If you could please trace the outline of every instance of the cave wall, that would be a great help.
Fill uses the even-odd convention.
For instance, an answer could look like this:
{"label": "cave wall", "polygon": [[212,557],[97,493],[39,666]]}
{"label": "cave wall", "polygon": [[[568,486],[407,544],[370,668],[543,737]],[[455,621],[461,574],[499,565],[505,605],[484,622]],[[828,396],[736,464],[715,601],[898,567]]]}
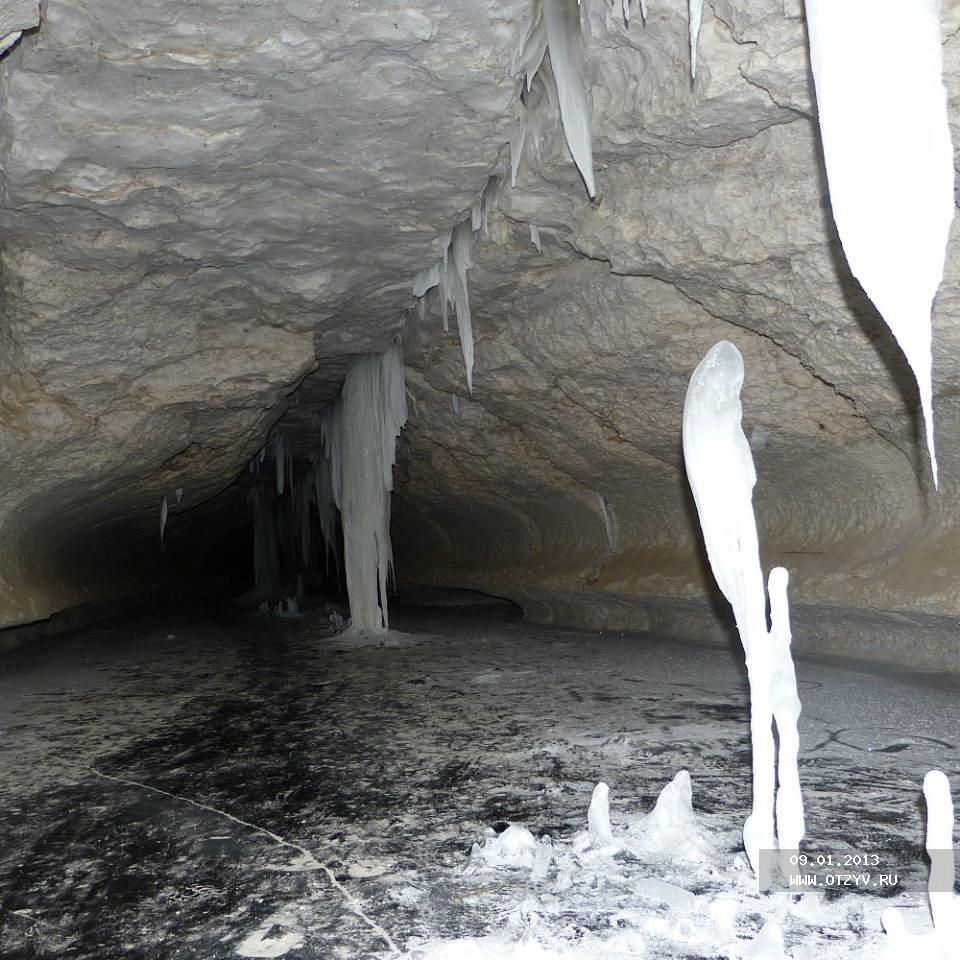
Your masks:
{"label": "cave wall", "polygon": [[[598,629],[641,629],[724,638],[730,625],[708,575],[680,458],[680,414],[689,373],[714,341],[732,339],[746,357],[745,426],[756,460],[763,563],[790,569],[799,647],[957,668],[958,583],[958,245],[953,238],[934,318],[934,367],[942,489],[931,492],[914,384],[895,342],[849,272],[829,213],[800,0],[707,4],[695,84],[688,75],[686,3],[651,2],[649,20],[624,23],[620,2],[583,0],[598,196],[589,200],[550,105],[539,151],[528,141],[511,187],[509,142],[516,139],[522,79],[516,57],[536,11],[535,3],[275,3],[49,0],[39,27],[28,31],[0,60],[0,166],[3,190],[0,306],[0,625],[36,620],[77,603],[164,583],[175,560],[159,550],[159,500],[168,497],[171,543],[228,535],[244,505],[230,486],[276,426],[302,457],[318,444],[316,411],[334,395],[352,356],[382,349],[402,331],[411,417],[402,439],[393,517],[398,580],[409,597],[425,586],[469,587],[516,599],[530,618]],[[455,324],[444,334],[433,294],[421,320],[411,298],[411,277],[437,260],[444,234],[468,215],[493,175],[499,184],[488,230],[477,239],[469,279],[476,345],[473,397],[468,396]],[[943,10],[945,73],[953,125],[960,115],[960,8]]]}
{"label": "cave wall", "polygon": [[[688,375],[713,342],[729,338],[745,356],[744,422],[759,474],[756,498],[764,565],[789,568],[798,648],[960,668],[955,616],[960,610],[957,569],[957,282],[960,257],[953,241],[934,317],[938,444],[943,453],[940,493],[932,493],[914,384],[898,347],[848,269],[832,222],[806,66],[803,22],[776,3],[747,15],[719,2],[701,40],[702,64],[694,89],[676,64],[683,59],[682,11],[651,20],[646,31],[619,45],[623,28],[609,13],[588,18],[598,79],[593,96],[599,197],[593,203],[557,188],[563,145],[538,170],[526,166],[471,276],[480,304],[474,396],[467,398],[455,344],[438,334],[436,318],[407,326],[409,382],[420,413],[408,429],[397,513],[401,578],[410,584],[451,582],[515,599],[533,618],[595,629],[647,629],[687,636],[728,636],[730,617],[709,577],[682,468],[679,433]],[[960,90],[960,49],[953,34],[944,45],[952,119]],[[529,223],[537,225],[543,254],[530,245]]]}

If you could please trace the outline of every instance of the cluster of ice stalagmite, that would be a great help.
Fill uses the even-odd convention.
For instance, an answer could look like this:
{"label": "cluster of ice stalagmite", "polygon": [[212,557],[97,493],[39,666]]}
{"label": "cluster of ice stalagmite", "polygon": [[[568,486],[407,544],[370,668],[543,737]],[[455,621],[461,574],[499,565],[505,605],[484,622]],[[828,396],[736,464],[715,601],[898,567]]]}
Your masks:
{"label": "cluster of ice stalagmite", "polygon": [[332,484],[336,505],[340,511],[344,545],[344,566],[351,613],[352,628],[357,631],[378,632],[389,627],[387,603],[387,578],[392,565],[392,550],[390,536],[390,495],[393,488],[393,469],[396,459],[396,440],[408,416],[402,354],[398,343],[383,354],[360,357],[353,365],[346,376],[341,396],[330,418],[327,438],[331,465],[339,465],[339,477]]}
{"label": "cluster of ice stalagmite", "polygon": [[[752,497],[756,476],[752,455],[741,427],[740,391],[744,376],[743,359],[734,345],[724,340],[714,346],[697,367],[688,386],[683,415],[683,448],[686,471],[694,497],[712,572],[721,590],[731,605],[745,654],[750,689],[753,778],[753,806],[744,826],[744,845],[751,864],[757,872],[760,849],[774,849],[774,820],[779,850],[796,850],[804,833],[804,816],[797,769],[797,723],[800,707],[791,652],[786,570],[775,568],[770,575],[771,628],[766,619],[767,594],[764,589]],[[775,768],[774,720],[779,734],[779,790]]]}
{"label": "cluster of ice stalagmite", "polygon": [[917,379],[935,484],[937,480],[932,401],[931,308],[943,274],[946,246],[954,209],[953,152],[947,117],[947,97],[942,78],[942,47],[939,0],[806,0],[807,30],[832,210],[848,264],[898,341]]}
{"label": "cluster of ice stalagmite", "polygon": [[940,770],[930,770],[924,778],[923,789],[927,812],[926,849],[930,860],[930,872],[928,884],[928,897],[933,929],[923,934],[912,934],[906,928],[903,911],[896,908],[887,908],[882,915],[882,923],[887,934],[889,950],[887,955],[898,959],[909,956],[923,956],[925,960],[958,960],[960,956],[960,898],[954,891],[954,855],[953,840],[954,814],[949,782],[946,776]]}

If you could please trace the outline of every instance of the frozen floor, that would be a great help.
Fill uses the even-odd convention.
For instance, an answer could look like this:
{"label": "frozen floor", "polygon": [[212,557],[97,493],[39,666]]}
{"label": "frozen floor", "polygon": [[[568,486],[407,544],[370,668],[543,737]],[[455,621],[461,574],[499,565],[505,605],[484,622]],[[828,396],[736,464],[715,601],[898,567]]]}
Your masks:
{"label": "frozen floor", "polygon": [[[936,765],[959,789],[960,681],[801,660],[801,767],[811,851],[873,854],[899,882],[882,890],[759,894],[740,854],[739,832],[750,803],[747,703],[738,651],[572,632],[505,619],[494,610],[396,614],[397,646],[353,646],[329,634],[323,619],[271,620],[234,612],[214,618],[161,615],[29,644],[3,655],[0,683],[0,955],[4,958],[353,958],[387,955],[392,945],[413,958],[806,958],[876,956],[883,942],[878,910],[894,902],[910,906],[913,926],[927,925],[921,778]],[[664,786],[683,768],[690,772],[700,840],[711,853],[705,863],[682,863],[678,850],[645,850],[641,823]],[[599,780],[609,784],[613,842],[599,850],[584,838],[591,793]],[[522,823],[537,842],[518,831],[514,865],[490,836]]]}

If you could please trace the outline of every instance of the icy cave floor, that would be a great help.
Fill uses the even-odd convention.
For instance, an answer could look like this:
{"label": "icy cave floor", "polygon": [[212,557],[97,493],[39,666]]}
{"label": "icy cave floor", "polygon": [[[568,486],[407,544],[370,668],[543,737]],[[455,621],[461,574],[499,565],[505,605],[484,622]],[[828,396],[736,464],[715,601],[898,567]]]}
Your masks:
{"label": "icy cave floor", "polygon": [[[740,854],[739,832],[750,799],[746,689],[737,651],[531,626],[489,610],[397,612],[392,645],[358,645],[332,635],[319,609],[285,621],[232,610],[225,616],[159,614],[25,645],[5,654],[0,681],[0,954],[5,958],[88,958],[371,957],[388,953],[387,938],[412,957],[775,957],[779,948],[756,937],[770,918],[781,927],[788,957],[873,956],[883,939],[878,911],[894,902],[913,906],[917,928],[926,924],[921,780],[936,765],[958,786],[959,680],[869,670],[862,666],[800,660],[801,760],[811,850],[876,853],[900,884],[882,891],[759,895]],[[692,776],[694,810],[717,857],[699,865],[638,854],[633,832],[669,780],[682,768]],[[605,849],[587,849],[583,835],[592,791],[599,780],[609,784],[614,843]],[[539,840],[536,859],[502,862],[488,831],[499,832],[521,823]],[[470,852],[486,836],[486,856]]]}

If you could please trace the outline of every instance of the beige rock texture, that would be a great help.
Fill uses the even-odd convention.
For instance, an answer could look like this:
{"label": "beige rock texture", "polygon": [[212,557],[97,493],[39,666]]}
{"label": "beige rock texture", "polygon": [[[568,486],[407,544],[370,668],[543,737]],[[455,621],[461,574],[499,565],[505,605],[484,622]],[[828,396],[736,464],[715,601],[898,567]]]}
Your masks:
{"label": "beige rock texture", "polygon": [[[34,621],[85,601],[133,592],[169,577],[172,558],[159,552],[159,502],[168,497],[170,532],[210,539],[246,520],[234,482],[277,424],[302,458],[318,443],[315,412],[335,394],[351,358],[403,337],[412,417],[402,437],[394,507],[394,540],[400,591],[413,599],[431,587],[471,588],[516,600],[531,619],[596,629],[635,630],[724,639],[731,622],[708,573],[681,462],[680,425],[685,386],[696,363],[716,340],[731,339],[745,355],[744,425],[755,455],[763,563],[790,569],[797,648],[960,670],[960,246],[954,236],[934,317],[934,366],[941,491],[931,491],[914,383],[894,340],[848,271],[829,212],[799,0],[706,3],[696,83],[690,81],[685,1],[649,0],[650,18],[623,23],[620,2],[582,0],[598,196],[590,202],[549,102],[539,154],[528,141],[511,187],[509,153],[522,108],[518,52],[538,14],[534,0],[354,3],[307,0],[48,0],[41,19],[0,60],[0,167],[3,183],[0,327],[0,623]],[[469,279],[476,347],[473,397],[468,396],[455,322],[444,334],[434,292],[421,320],[410,297],[412,276],[438,259],[442,235],[465,218],[495,176],[489,231],[477,237]],[[943,4],[945,69],[955,144],[960,142],[960,2]]]}

